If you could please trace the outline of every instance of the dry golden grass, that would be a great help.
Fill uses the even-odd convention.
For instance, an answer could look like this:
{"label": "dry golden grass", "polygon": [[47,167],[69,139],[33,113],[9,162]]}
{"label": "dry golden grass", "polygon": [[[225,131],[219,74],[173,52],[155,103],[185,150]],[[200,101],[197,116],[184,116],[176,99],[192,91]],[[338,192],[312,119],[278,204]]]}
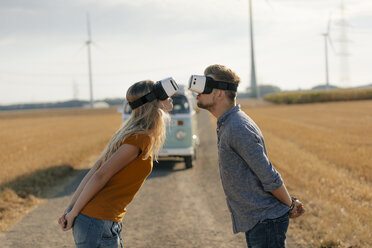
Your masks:
{"label": "dry golden grass", "polygon": [[372,247],[372,192],[372,100],[367,101],[339,102],[302,105],[291,105],[251,107],[243,105],[243,109],[259,126],[264,134],[270,159],[281,174],[291,194],[301,199],[305,205],[307,212],[304,216],[293,221],[290,227],[289,233],[297,238],[304,247]]}
{"label": "dry golden grass", "polygon": [[79,169],[81,162],[93,155],[99,155],[110,138],[119,127],[121,123],[121,115],[116,112],[116,108],[90,110],[86,109],[68,109],[46,110],[0,112],[0,165],[1,169],[0,180],[0,231],[3,230],[29,208],[40,200],[32,195],[40,196],[40,192],[52,182],[76,169]]}

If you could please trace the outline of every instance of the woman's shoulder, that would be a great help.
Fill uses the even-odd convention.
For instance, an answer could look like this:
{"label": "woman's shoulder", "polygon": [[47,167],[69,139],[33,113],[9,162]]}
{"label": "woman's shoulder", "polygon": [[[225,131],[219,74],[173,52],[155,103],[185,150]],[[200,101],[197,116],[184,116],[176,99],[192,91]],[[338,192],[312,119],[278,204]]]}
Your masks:
{"label": "woman's shoulder", "polygon": [[130,137],[138,139],[143,138],[141,139],[146,138],[151,138],[150,134],[145,132],[135,132],[137,133],[133,133],[128,136],[128,138]]}
{"label": "woman's shoulder", "polygon": [[144,144],[142,143],[147,143],[151,142],[151,136],[147,133],[140,132],[136,133],[133,133],[127,136],[124,141],[123,143],[139,143]]}

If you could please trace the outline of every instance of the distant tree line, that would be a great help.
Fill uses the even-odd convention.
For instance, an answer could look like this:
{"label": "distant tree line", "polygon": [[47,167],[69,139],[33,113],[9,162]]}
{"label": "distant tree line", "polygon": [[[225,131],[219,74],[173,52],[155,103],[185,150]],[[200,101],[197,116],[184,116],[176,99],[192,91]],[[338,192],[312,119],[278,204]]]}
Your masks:
{"label": "distant tree line", "polygon": [[[75,100],[68,101],[51,103],[38,103],[20,104],[6,105],[0,106],[0,111],[13,110],[41,109],[56,108],[76,108],[83,107],[89,105],[89,101]],[[265,84],[263,85],[258,85],[258,89],[259,97],[262,98],[266,95],[271,94],[283,92],[280,88],[274,85]],[[124,99],[120,98],[114,98],[101,100],[98,102],[105,102],[111,106],[117,106],[123,104]],[[316,91],[328,89],[334,90],[339,88],[333,85],[328,86],[324,85],[318,85],[314,87],[309,91]],[[251,91],[250,87],[246,87],[246,92],[239,92],[236,98],[248,98],[252,97],[251,95]],[[368,89],[372,88],[372,84],[368,84],[363,86],[355,87],[355,89]]]}

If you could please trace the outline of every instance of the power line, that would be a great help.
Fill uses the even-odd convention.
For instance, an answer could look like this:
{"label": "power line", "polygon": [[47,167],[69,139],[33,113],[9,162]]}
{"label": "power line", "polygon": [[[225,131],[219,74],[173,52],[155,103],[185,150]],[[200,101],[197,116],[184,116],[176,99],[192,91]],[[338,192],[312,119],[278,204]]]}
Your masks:
{"label": "power line", "polygon": [[350,80],[349,69],[349,61],[348,57],[351,55],[349,51],[348,44],[351,42],[348,38],[348,27],[350,26],[346,20],[345,15],[345,9],[344,2],[345,1],[341,0],[340,11],[340,19],[338,23],[337,24],[340,28],[340,30],[339,39],[337,40],[340,44],[340,52],[337,54],[341,57],[340,60],[340,82],[344,84],[349,84]]}

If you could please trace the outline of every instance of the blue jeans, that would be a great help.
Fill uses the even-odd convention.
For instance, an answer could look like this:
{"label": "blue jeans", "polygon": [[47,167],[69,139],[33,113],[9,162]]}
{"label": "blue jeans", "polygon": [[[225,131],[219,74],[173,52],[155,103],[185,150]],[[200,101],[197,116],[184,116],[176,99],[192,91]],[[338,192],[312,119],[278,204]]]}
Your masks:
{"label": "blue jeans", "polygon": [[245,233],[246,237],[246,241],[249,248],[286,248],[286,234],[289,224],[289,213],[287,213],[279,218],[273,219],[268,219],[258,223],[250,230]]}
{"label": "blue jeans", "polygon": [[72,232],[74,237],[76,247],[81,248],[96,248],[100,247],[117,248],[120,243],[122,248],[120,233],[122,228],[122,224],[116,222],[105,220],[97,219],[83,214],[79,214],[75,219]]}

